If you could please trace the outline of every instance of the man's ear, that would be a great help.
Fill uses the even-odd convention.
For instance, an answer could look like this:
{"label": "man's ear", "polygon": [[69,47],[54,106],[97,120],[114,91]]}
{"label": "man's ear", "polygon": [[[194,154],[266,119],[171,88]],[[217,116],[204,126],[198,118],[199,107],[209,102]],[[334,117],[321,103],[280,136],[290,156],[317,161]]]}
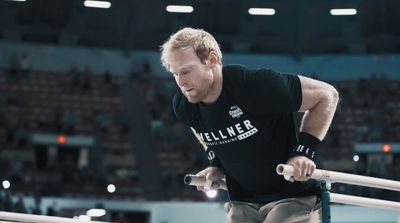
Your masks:
{"label": "man's ear", "polygon": [[206,61],[206,65],[216,65],[218,62],[218,57],[215,52],[211,51],[209,55],[207,60]]}

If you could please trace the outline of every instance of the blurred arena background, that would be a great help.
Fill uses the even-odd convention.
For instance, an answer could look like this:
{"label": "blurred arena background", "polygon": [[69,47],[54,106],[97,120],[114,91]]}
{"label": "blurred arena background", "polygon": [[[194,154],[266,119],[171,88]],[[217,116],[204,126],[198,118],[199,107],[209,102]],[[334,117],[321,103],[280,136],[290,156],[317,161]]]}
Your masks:
{"label": "blurred arena background", "polygon": [[[171,109],[171,98],[176,89],[173,77],[161,68],[159,60],[159,47],[172,33],[185,26],[205,29],[214,35],[222,48],[225,63],[239,63],[252,67],[265,67],[306,75],[329,82],[337,88],[340,94],[340,102],[331,128],[320,150],[319,168],[396,180],[400,179],[400,0],[333,0],[329,1],[307,0],[211,0],[193,1],[171,0],[114,0],[102,3],[103,8],[89,7],[94,2],[81,0],[24,0],[14,1],[0,0],[0,183],[0,209],[6,211],[71,217],[91,214],[92,219],[125,223],[224,222],[223,203],[227,197],[222,191],[213,199],[182,183],[185,173],[195,173],[206,165],[206,156],[190,132],[175,119]],[[400,222],[400,212],[336,205],[332,209],[333,222]],[[338,184],[331,191],[360,196],[400,201],[400,193]],[[189,5],[188,13],[167,12],[167,5]],[[249,8],[268,8],[269,15],[250,15]],[[350,9],[350,15],[336,15],[332,9]],[[102,210],[98,213],[86,212],[93,208]]]}

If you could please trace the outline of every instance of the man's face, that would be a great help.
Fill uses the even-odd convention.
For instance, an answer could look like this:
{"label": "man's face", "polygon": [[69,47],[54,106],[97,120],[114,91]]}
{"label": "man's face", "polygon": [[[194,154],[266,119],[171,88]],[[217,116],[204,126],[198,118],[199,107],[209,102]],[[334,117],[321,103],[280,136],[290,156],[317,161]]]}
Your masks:
{"label": "man's face", "polygon": [[194,52],[193,48],[189,47],[190,48],[179,49],[171,53],[171,55],[169,59],[170,71],[174,76],[176,82],[182,92],[190,103],[197,103],[203,101],[208,95],[211,89],[212,89],[213,81],[214,80],[212,70],[208,64],[203,64]]}

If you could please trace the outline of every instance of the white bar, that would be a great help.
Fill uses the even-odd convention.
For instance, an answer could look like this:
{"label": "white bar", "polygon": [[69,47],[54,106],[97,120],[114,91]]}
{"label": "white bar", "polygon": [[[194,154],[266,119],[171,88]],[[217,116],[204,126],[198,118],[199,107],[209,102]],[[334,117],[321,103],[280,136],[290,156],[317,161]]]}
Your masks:
{"label": "white bar", "polygon": [[194,10],[192,6],[178,5],[169,5],[166,7],[166,11],[168,12],[179,13],[190,13],[194,11],[192,10]]}
{"label": "white bar", "polygon": [[111,3],[107,1],[99,1],[89,0],[85,0],[84,4],[86,7],[103,8],[109,8],[111,7]]}
{"label": "white bar", "polygon": [[93,221],[88,221],[76,219],[61,217],[47,216],[39,215],[25,214],[9,212],[4,212],[0,211],[0,219],[10,221],[14,221],[32,223],[105,223],[107,222]]}
{"label": "white bar", "polygon": [[336,15],[355,15],[357,14],[357,10],[355,9],[331,9],[330,12],[330,14],[335,16]]}
{"label": "white bar", "polygon": [[86,212],[87,216],[94,217],[100,217],[105,215],[106,214],[106,210],[102,209],[93,208],[95,209],[91,209]]}
{"label": "white bar", "polygon": [[[339,172],[316,169],[311,176],[312,179],[321,180],[328,180],[333,183],[335,182],[356,185],[370,187],[391,190],[396,191],[400,191],[400,182],[391,180],[377,178],[371,177],[352,174],[343,173]],[[289,176],[289,177],[293,176],[294,168],[289,165],[279,164],[276,169],[277,173],[280,175]]]}
{"label": "white bar", "polygon": [[274,15],[275,13],[275,9],[271,8],[250,8],[248,11],[249,14],[254,15]]}
{"label": "white bar", "polygon": [[[190,174],[186,174],[184,178],[184,183],[188,185],[197,186],[204,186],[206,182],[206,178],[203,176],[199,176]],[[226,183],[225,181],[221,180],[222,181],[218,181],[214,182],[219,184],[219,189],[227,190]]]}
{"label": "white bar", "polygon": [[378,208],[388,209],[398,211],[400,211],[400,203],[398,202],[389,201],[377,199],[367,198],[355,196],[346,195],[342,194],[330,193],[330,201],[334,203],[338,203],[355,205],[367,207]]}
{"label": "white bar", "polygon": [[[340,194],[330,193],[330,199],[331,203],[338,203],[354,205],[362,206],[367,207],[389,209],[393,210],[400,211],[400,202],[396,202],[383,200],[360,197]],[[332,181],[335,180],[336,182],[347,183],[352,180],[346,179],[350,177],[360,178],[367,181],[370,179],[381,181],[386,181],[393,182],[397,184],[400,182],[381,179],[356,175],[316,169],[311,177],[312,179],[323,180],[323,179]],[[202,176],[193,175],[187,174],[184,179],[185,184],[189,185],[198,186],[205,186],[206,178]],[[278,174],[283,175],[291,176],[293,173],[293,167],[288,165],[280,164],[277,167]],[[220,185],[219,189],[227,190],[226,184],[227,183],[223,180],[216,182]],[[353,184],[365,186],[368,183],[355,183],[353,182],[349,184]],[[376,188],[380,188],[379,184]],[[369,183],[368,186],[372,186]],[[395,189],[399,191],[399,188]]]}

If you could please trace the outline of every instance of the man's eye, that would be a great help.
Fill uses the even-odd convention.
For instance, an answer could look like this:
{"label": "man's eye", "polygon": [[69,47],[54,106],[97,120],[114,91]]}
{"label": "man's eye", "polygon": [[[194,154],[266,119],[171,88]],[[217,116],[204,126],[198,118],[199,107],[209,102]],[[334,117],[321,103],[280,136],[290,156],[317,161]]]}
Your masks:
{"label": "man's eye", "polygon": [[180,73],[184,75],[187,74],[188,74],[192,71],[190,70],[185,70]]}

